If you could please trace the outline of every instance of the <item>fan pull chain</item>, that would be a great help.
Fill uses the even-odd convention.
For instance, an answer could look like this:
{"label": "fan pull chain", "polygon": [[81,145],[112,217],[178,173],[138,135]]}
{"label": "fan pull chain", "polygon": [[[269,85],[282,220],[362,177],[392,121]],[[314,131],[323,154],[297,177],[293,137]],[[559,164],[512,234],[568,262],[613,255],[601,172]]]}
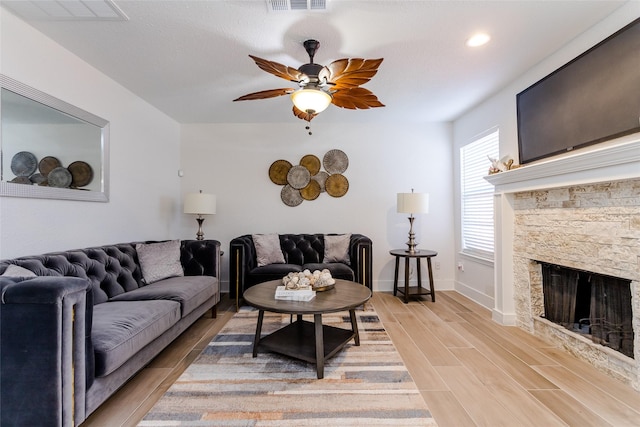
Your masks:
{"label": "fan pull chain", "polygon": [[305,129],[308,131],[308,135],[312,135],[312,130],[311,132],[310,127],[308,124],[306,127],[305,125]]}

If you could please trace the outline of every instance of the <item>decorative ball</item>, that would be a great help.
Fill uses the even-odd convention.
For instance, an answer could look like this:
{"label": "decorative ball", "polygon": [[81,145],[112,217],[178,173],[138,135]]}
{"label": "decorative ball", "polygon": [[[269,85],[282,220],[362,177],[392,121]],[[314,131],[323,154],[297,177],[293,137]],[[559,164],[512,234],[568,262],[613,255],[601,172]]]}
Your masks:
{"label": "decorative ball", "polygon": [[301,272],[290,272],[287,276],[283,277],[282,282],[286,289],[291,290],[308,289],[310,286],[312,289],[330,286],[335,284],[335,279],[333,279],[329,270],[327,269],[310,271],[306,269]]}

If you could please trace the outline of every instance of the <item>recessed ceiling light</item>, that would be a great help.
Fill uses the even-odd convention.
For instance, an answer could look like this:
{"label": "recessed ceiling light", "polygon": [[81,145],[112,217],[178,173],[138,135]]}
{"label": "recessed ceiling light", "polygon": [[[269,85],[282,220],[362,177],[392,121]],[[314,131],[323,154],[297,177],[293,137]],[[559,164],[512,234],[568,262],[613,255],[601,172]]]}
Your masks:
{"label": "recessed ceiling light", "polygon": [[469,47],[476,47],[481,46],[489,42],[490,38],[489,34],[483,33],[478,33],[471,36],[468,40],[467,38],[466,45]]}

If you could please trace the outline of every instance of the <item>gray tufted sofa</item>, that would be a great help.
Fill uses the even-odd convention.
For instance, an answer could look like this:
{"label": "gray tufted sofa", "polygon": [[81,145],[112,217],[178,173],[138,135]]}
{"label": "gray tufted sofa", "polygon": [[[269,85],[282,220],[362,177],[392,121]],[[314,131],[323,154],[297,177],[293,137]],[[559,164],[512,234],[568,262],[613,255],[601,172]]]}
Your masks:
{"label": "gray tufted sofa", "polygon": [[14,278],[0,277],[0,424],[20,426],[63,426],[78,425],[129,379],[209,309],[215,314],[215,305],[219,302],[220,242],[213,240],[180,242],[180,262],[185,276],[169,278],[147,285],[143,281],[135,243],[118,244],[0,261],[0,275],[12,264],[32,271],[38,277],[28,278]]}
{"label": "gray tufted sofa", "polygon": [[[272,280],[280,279],[290,272],[301,271],[305,269],[314,270],[328,268],[334,278],[355,281],[372,289],[372,242],[370,238],[361,234],[351,234],[348,251],[350,259],[349,263],[323,263],[325,248],[325,234],[279,234],[280,247],[285,259],[284,263],[259,266],[257,262],[257,255],[252,235],[245,235],[234,238],[230,243],[230,298],[235,298],[237,307],[245,290],[256,284]],[[337,236],[335,233],[327,236]]]}

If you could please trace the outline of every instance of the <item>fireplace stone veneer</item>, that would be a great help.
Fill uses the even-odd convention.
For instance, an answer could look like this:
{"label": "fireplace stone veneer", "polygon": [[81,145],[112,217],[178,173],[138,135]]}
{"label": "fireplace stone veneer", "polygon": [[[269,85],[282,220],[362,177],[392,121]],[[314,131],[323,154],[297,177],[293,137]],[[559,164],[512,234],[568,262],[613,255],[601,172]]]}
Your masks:
{"label": "fireplace stone veneer", "polygon": [[[578,185],[551,189],[515,192],[512,199],[514,224],[513,257],[515,312],[517,325],[555,344],[559,345],[580,358],[589,362],[604,372],[627,383],[640,390],[639,368],[640,352],[640,178],[618,181]],[[541,317],[544,312],[541,266],[535,261],[540,261],[572,268],[631,280],[635,360],[552,323]]]}

